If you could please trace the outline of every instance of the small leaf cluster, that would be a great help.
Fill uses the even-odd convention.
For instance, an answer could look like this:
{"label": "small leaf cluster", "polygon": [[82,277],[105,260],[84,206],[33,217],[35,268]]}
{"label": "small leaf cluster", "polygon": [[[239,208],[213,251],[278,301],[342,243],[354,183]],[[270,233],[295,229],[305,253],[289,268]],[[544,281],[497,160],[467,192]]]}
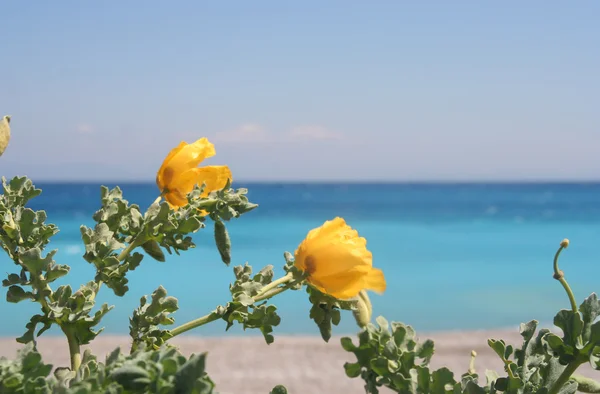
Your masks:
{"label": "small leaf cluster", "polygon": [[176,321],[170,315],[178,310],[178,301],[175,297],[167,296],[167,292],[161,285],[159,288],[153,292],[149,304],[146,296],[142,297],[140,301],[140,307],[133,311],[133,315],[130,319],[130,335],[133,341],[132,349],[136,349],[141,343],[153,349],[157,349],[167,341],[171,336],[168,330],[161,329],[160,326],[171,325]]}
{"label": "small leaf cluster", "polygon": [[346,300],[342,301],[323,293],[316,289],[307,285],[306,290],[309,295],[309,300],[312,305],[309,315],[319,329],[320,335],[325,342],[328,342],[332,335],[332,327],[333,325],[337,326],[341,320],[341,310],[354,310],[357,302],[353,300]]}
{"label": "small leaf cluster", "polygon": [[[57,251],[53,250],[44,256],[43,253],[52,236],[58,233],[58,228],[53,224],[46,223],[47,217],[45,211],[35,211],[26,207],[28,202],[41,194],[41,190],[36,188],[29,178],[23,177],[16,177],[8,182],[3,176],[2,180],[3,192],[0,196],[0,246],[18,268],[18,273],[11,273],[2,282],[3,287],[7,287],[7,301],[15,303],[25,300],[41,301],[48,294],[45,290],[48,284],[53,282],[69,272],[69,266],[55,264],[53,257]],[[23,287],[31,287],[30,292]]]}
{"label": "small leaf cluster", "polygon": [[244,266],[235,266],[233,270],[236,279],[230,286],[230,290],[232,297],[232,301],[226,304],[226,306],[220,306],[213,312],[227,322],[226,330],[230,329],[236,322],[242,325],[243,329],[259,329],[263,335],[268,345],[274,341],[273,333],[273,327],[280,325],[281,317],[276,313],[277,307],[274,305],[269,305],[266,301],[262,302],[256,303],[254,297],[257,296],[263,287],[271,283],[274,275],[273,267],[269,265],[260,270],[259,272],[253,275],[252,267],[246,263]]}
{"label": "small leaf cluster", "polygon": [[445,368],[430,372],[428,365],[434,353],[434,343],[430,340],[419,343],[414,329],[410,326],[395,322],[388,323],[384,317],[378,317],[375,324],[369,323],[358,335],[359,344],[355,346],[351,338],[345,337],[341,339],[342,347],[347,351],[355,354],[357,361],[353,363],[346,363],[344,367],[347,375],[352,378],[362,377],[365,382],[365,390],[369,393],[379,393],[379,387],[384,386],[401,393],[446,393],[453,392],[456,383],[452,372]]}

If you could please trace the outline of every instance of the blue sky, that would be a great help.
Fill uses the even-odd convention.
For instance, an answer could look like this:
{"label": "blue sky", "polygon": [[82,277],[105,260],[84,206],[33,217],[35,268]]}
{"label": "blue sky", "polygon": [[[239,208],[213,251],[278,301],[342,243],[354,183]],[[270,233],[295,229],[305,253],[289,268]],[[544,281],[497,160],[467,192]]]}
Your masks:
{"label": "blue sky", "polygon": [[547,1],[288,1],[222,2],[176,1],[81,2],[63,0],[56,2],[6,2],[2,4],[0,30],[0,113],[12,115],[13,139],[0,161],[0,175],[26,174],[38,180],[125,180],[152,181],[163,158],[174,145],[206,136],[216,144],[217,155],[206,163],[230,165],[235,178],[246,180],[599,180],[600,132],[600,3],[594,0],[571,2]]}

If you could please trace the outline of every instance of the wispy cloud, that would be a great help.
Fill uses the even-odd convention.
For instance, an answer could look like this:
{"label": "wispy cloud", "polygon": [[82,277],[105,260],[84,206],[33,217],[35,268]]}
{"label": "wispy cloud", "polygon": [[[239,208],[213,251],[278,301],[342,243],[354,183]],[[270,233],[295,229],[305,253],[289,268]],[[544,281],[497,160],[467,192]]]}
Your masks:
{"label": "wispy cloud", "polygon": [[315,141],[334,140],[338,140],[342,139],[343,135],[336,131],[331,130],[323,126],[315,125],[310,125],[306,126],[300,126],[293,129],[285,136],[294,141]]}
{"label": "wispy cloud", "polygon": [[94,133],[94,129],[92,126],[92,125],[85,123],[81,123],[76,126],[76,132],[80,134],[90,134]]}
{"label": "wispy cloud", "polygon": [[237,143],[260,142],[264,142],[270,140],[271,137],[269,133],[260,125],[252,123],[246,123],[233,130],[217,132],[214,136],[214,141],[220,143]]}

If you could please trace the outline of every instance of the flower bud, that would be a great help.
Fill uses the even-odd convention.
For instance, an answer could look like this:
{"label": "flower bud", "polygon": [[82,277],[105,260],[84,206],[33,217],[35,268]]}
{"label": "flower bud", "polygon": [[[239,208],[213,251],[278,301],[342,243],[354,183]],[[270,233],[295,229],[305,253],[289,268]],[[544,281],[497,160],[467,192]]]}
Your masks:
{"label": "flower bud", "polygon": [[372,306],[370,300],[366,291],[362,289],[359,293],[356,300],[357,300],[356,309],[353,310],[353,314],[357,323],[360,328],[364,328],[371,320],[372,314]]}
{"label": "flower bud", "polygon": [[11,117],[9,116],[5,116],[0,119],[0,156],[3,156],[2,155],[6,149],[9,143],[10,137],[10,125],[9,125]]}
{"label": "flower bud", "polygon": [[16,237],[17,232],[17,228],[16,224],[13,219],[12,213],[9,211],[7,211],[4,216],[2,225],[2,229],[6,232],[7,235],[13,239]]}
{"label": "flower bud", "polygon": [[562,242],[561,240],[560,246],[564,248],[567,248],[569,245],[569,240],[565,238]]}

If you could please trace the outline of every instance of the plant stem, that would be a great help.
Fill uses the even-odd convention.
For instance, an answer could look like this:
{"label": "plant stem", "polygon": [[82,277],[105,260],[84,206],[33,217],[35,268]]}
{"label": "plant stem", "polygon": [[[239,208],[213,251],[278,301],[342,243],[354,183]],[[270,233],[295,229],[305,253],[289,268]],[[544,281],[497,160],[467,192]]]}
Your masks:
{"label": "plant stem", "polygon": [[[278,285],[287,283],[293,279],[293,275],[290,272],[283,277],[264,286],[253,298],[254,303],[268,299],[290,288],[286,286],[277,287]],[[183,324],[170,331],[171,334],[171,338],[193,329],[214,321],[219,320],[222,316],[213,312],[206,315]]]}
{"label": "plant stem", "polygon": [[563,371],[554,384],[547,393],[550,394],[555,394],[559,393],[562,388],[568,381],[577,369],[583,362],[579,360],[576,360],[567,365],[567,366]]}
{"label": "plant stem", "polygon": [[559,281],[565,290],[568,296],[571,306],[573,313],[578,313],[578,309],[576,301],[573,292],[565,278],[564,272],[559,269],[558,265],[558,261],[560,254],[569,244],[568,240],[563,240],[560,246],[555,255],[554,260],[553,266],[554,270],[554,278]]}
{"label": "plant stem", "polygon": [[61,327],[63,331],[67,338],[69,347],[71,366],[71,370],[76,372],[81,365],[81,352],[79,343],[73,332],[67,327]]}
{"label": "plant stem", "polygon": [[284,284],[288,282],[293,279],[293,276],[291,272],[289,272],[284,276],[272,282],[261,288],[255,296],[254,297],[256,301],[256,298],[261,296],[271,290],[275,288],[281,284]]}
{"label": "plant stem", "polygon": [[290,287],[278,287],[267,292],[262,294],[263,295],[253,297],[255,303],[256,302],[263,301],[283,292],[284,291],[288,289]]}
{"label": "plant stem", "polygon": [[569,298],[572,310],[574,313],[578,313],[578,309],[576,301],[573,293],[570,287],[564,277],[560,279],[559,280],[565,290],[566,291]]}
{"label": "plant stem", "polygon": [[220,319],[220,315],[216,313],[211,313],[199,318],[183,324],[170,331],[172,337],[179,335],[190,330],[201,326],[216,320]]}
{"label": "plant stem", "polygon": [[145,236],[140,236],[139,234],[128,246],[124,248],[118,256],[117,259],[121,262],[130,254],[132,250],[144,243],[145,239]]}

